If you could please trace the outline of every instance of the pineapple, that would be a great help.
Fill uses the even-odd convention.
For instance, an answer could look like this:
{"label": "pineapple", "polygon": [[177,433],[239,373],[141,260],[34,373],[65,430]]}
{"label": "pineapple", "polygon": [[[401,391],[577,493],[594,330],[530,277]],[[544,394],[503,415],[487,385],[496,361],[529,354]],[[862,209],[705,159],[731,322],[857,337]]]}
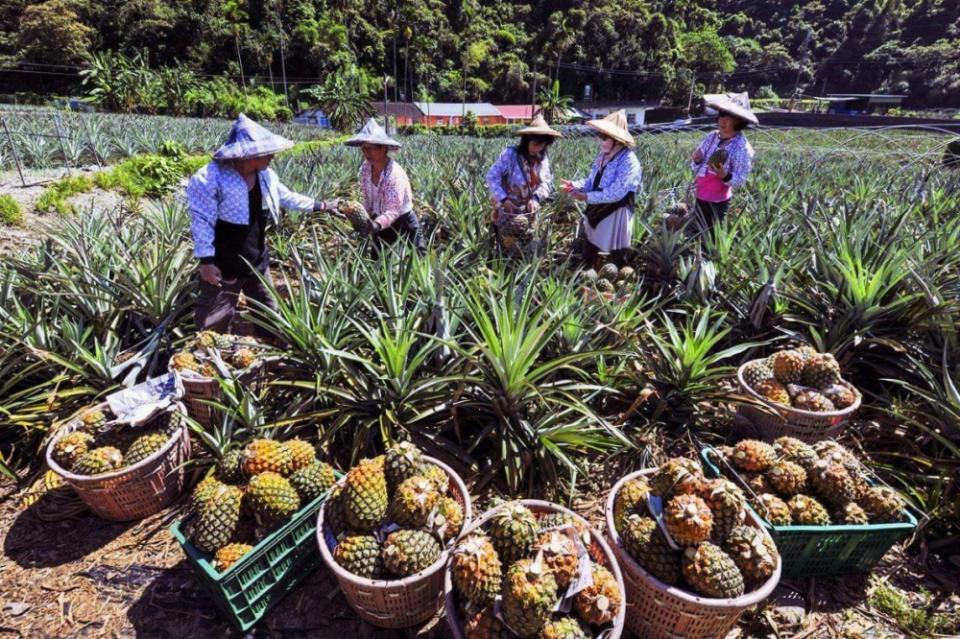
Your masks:
{"label": "pineapple", "polygon": [[795,384],[800,382],[804,367],[804,363],[803,356],[795,350],[785,350],[773,354],[769,359],[775,378],[783,384]]}
{"label": "pineapple", "polygon": [[752,360],[745,365],[742,372],[743,379],[748,386],[755,389],[761,381],[773,378],[773,371],[766,360]]}
{"label": "pineapple", "polygon": [[629,266],[624,266],[619,269],[617,280],[627,283],[631,282],[636,279],[636,273],[635,269]]}
{"label": "pineapple", "polygon": [[809,390],[805,390],[796,394],[793,398],[793,406],[798,409],[813,412],[831,412],[835,410],[835,407],[831,401],[822,394],[816,391]]}
{"label": "pineapple", "polygon": [[615,264],[611,263],[606,263],[598,270],[598,278],[605,279],[611,281],[617,280],[619,275],[619,270]]}
{"label": "pineapple", "polygon": [[189,508],[192,512],[199,512],[223,484],[213,475],[208,475],[198,483],[190,497]]}
{"label": "pineapple", "polygon": [[766,476],[771,485],[778,494],[784,497],[788,498],[805,491],[807,487],[807,471],[801,466],[790,461],[781,460],[774,463],[770,470],[767,472]]}
{"label": "pineapple", "polygon": [[200,365],[193,354],[188,351],[181,351],[174,354],[171,359],[171,367],[177,371],[187,371],[200,372]]}
{"label": "pineapple", "polygon": [[456,499],[448,496],[441,496],[437,502],[436,509],[428,522],[428,526],[434,532],[445,542],[458,536],[462,528],[464,519],[464,512],[462,507]]}
{"label": "pineapple", "polygon": [[292,461],[290,451],[285,445],[278,441],[265,439],[256,439],[247,444],[244,450],[242,465],[243,472],[250,477],[265,472],[271,472],[285,476],[290,474]]}
{"label": "pineapple", "polygon": [[552,620],[546,623],[538,636],[539,639],[591,639],[592,635],[589,630],[579,620],[568,617],[561,618]]}
{"label": "pineapple", "polygon": [[337,544],[332,553],[335,561],[346,570],[355,575],[366,578],[377,579],[382,578],[384,574],[384,563],[381,556],[381,545],[375,536],[366,533],[356,532],[348,532],[339,536]]}
{"label": "pineapple", "polygon": [[869,517],[863,508],[854,502],[849,502],[835,508],[831,513],[831,519],[839,524],[856,525],[864,525],[869,523]]}
{"label": "pineapple", "polygon": [[787,503],[775,495],[769,493],[759,494],[759,511],[770,524],[776,526],[789,526],[792,522],[792,517],[791,510]]}
{"label": "pineapple", "polygon": [[676,543],[683,546],[693,546],[705,541],[710,538],[713,524],[713,517],[710,510],[702,499],[695,495],[678,495],[670,500],[664,507],[663,513],[667,531]]}
{"label": "pineapple", "polygon": [[811,497],[804,495],[796,495],[790,499],[787,503],[791,513],[791,518],[794,524],[800,525],[821,526],[830,525],[831,521],[827,511],[820,502]]}
{"label": "pineapple", "polygon": [[646,497],[651,489],[645,477],[641,477],[625,482],[616,496],[614,502],[614,523],[617,530],[622,531],[624,521],[626,517],[634,513],[641,512],[646,506]]}
{"label": "pineapple", "polygon": [[122,467],[124,462],[121,452],[115,447],[103,446],[105,447],[95,448],[79,456],[73,466],[72,472],[78,475],[97,475],[110,472],[118,469]]}
{"label": "pineapple", "polygon": [[506,636],[506,632],[500,619],[496,616],[493,605],[488,605],[479,610],[473,609],[466,611],[463,616],[466,620],[464,626],[465,639],[501,639]]}
{"label": "pineapple", "polygon": [[195,546],[202,551],[212,553],[227,545],[234,536],[240,519],[243,491],[237,487],[220,484],[203,504],[197,518],[192,527],[192,539]]}
{"label": "pineapple", "polygon": [[339,212],[344,215],[355,231],[365,235],[370,233],[372,229],[372,219],[361,203],[353,200],[347,200],[341,202],[338,207]]}
{"label": "pineapple", "polygon": [[299,496],[303,505],[311,502],[329,490],[336,482],[335,470],[328,464],[315,460],[312,464],[291,474],[289,478],[290,483]]}
{"label": "pineapple", "polygon": [[569,537],[559,531],[543,532],[534,547],[535,552],[541,552],[546,566],[554,576],[560,588],[565,588],[578,576],[578,565],[579,561],[577,544]]}
{"label": "pineapple", "polygon": [[470,601],[478,606],[484,606],[492,602],[500,592],[502,567],[498,554],[489,540],[484,535],[474,534],[459,542],[453,552],[451,560],[451,575],[455,586]]}
{"label": "pineapple", "polygon": [[507,563],[512,563],[522,558],[529,556],[539,532],[539,525],[535,516],[528,508],[518,501],[512,501],[504,503],[491,519],[490,534],[492,543],[496,549],[501,560]]}
{"label": "pineapple", "polygon": [[791,398],[785,386],[780,382],[774,378],[767,378],[758,382],[754,388],[757,393],[769,401],[787,406],[791,405]]}
{"label": "pineapple", "polygon": [[808,475],[810,483],[820,496],[828,503],[835,506],[844,504],[855,499],[857,495],[857,486],[853,479],[842,464],[822,459],[811,468]]}
{"label": "pineapple", "polygon": [[239,485],[246,482],[246,477],[243,472],[242,465],[244,451],[241,449],[233,449],[222,456],[217,468],[217,477],[224,483],[235,485]]}
{"label": "pineapple", "polygon": [[347,522],[355,528],[362,530],[372,530],[383,524],[388,508],[388,497],[387,484],[383,468],[378,462],[368,460],[359,464],[350,470],[345,479],[343,501],[344,512]]}
{"label": "pineapple", "polygon": [[385,456],[385,472],[389,488],[392,493],[405,480],[417,475],[422,463],[422,451],[411,443],[404,441],[387,448]]}
{"label": "pineapple", "polygon": [[729,598],[740,596],[744,590],[743,576],[733,559],[715,545],[709,542],[705,542],[696,547],[688,547],[685,551],[682,564],[682,572],[688,583],[699,593],[708,597]]}
{"label": "pineapple", "polygon": [[834,455],[845,456],[849,454],[848,451],[839,444],[831,440],[820,440],[811,445],[817,455],[822,459],[826,459]]}
{"label": "pineapple", "polygon": [[206,330],[207,331],[202,331],[197,334],[193,342],[193,348],[213,348],[217,347],[217,339],[220,335],[214,331]]}
{"label": "pineapple", "polygon": [[216,570],[221,573],[228,571],[234,564],[253,549],[253,546],[243,543],[231,543],[216,550],[215,554],[214,563]]}
{"label": "pineapple", "polygon": [[653,494],[661,497],[665,500],[674,495],[683,494],[692,494],[698,491],[701,483],[704,479],[702,471],[697,463],[692,460],[683,458],[671,458],[659,467],[652,475],[649,481],[650,489]]}
{"label": "pineapple", "polygon": [[53,447],[52,456],[55,462],[69,472],[73,467],[78,459],[88,451],[94,442],[93,436],[87,432],[75,431],[61,437]]}
{"label": "pineapple", "polygon": [[265,472],[252,477],[248,485],[246,493],[246,499],[259,524],[268,528],[274,528],[287,521],[300,507],[300,498],[288,480],[279,474],[270,472]]}
{"label": "pineapple", "polygon": [[776,568],[778,560],[778,551],[772,539],[760,529],[750,526],[740,526],[732,531],[723,547],[740,570],[748,584],[755,586],[763,583],[772,576]]}
{"label": "pineapple", "polygon": [[732,461],[737,468],[744,471],[765,472],[771,467],[776,459],[776,454],[772,446],[764,442],[749,439],[740,441],[735,447]]}
{"label": "pineapple", "polygon": [[888,523],[903,521],[903,511],[906,505],[901,496],[891,488],[885,487],[870,487],[861,498],[860,504],[872,523]]}
{"label": "pineapple", "polygon": [[131,466],[140,462],[146,459],[163,448],[170,438],[168,435],[158,431],[148,432],[138,437],[127,449],[124,455],[125,464]]}
{"label": "pineapple", "polygon": [[592,625],[603,625],[612,622],[616,617],[623,602],[623,594],[620,587],[612,573],[604,566],[597,564],[592,564],[593,584],[577,593],[574,599],[574,609],[581,620]]}
{"label": "pineapple", "polygon": [[717,479],[704,483],[699,494],[710,510],[713,517],[712,538],[716,541],[722,542],[734,528],[740,525],[744,521],[746,500],[742,491],[737,485],[725,479]]}
{"label": "pineapple", "polygon": [[541,531],[547,531],[551,529],[569,527],[573,527],[579,540],[588,548],[591,544],[591,534],[588,526],[585,521],[578,517],[568,513],[560,512],[554,512],[543,516],[539,521],[539,527]]}
{"label": "pineapple", "polygon": [[855,404],[858,398],[858,393],[849,387],[842,384],[833,384],[822,389],[822,393],[834,406],[836,410],[843,410]]}
{"label": "pineapple", "polygon": [[502,612],[507,625],[522,637],[529,637],[537,634],[550,619],[554,605],[558,598],[557,584],[554,577],[539,560],[522,559],[510,565],[503,582],[502,593]]}
{"label": "pineapple", "polygon": [[802,345],[793,349],[800,354],[801,358],[805,362],[815,355],[819,355],[818,351],[814,347],[807,345]]}
{"label": "pineapple", "polygon": [[393,520],[401,526],[413,528],[420,528],[425,526],[429,515],[436,505],[440,495],[433,484],[428,480],[422,477],[415,476],[405,480],[397,487],[392,504],[391,513]]}
{"label": "pineapple", "polygon": [[680,580],[680,553],[671,548],[661,533],[655,521],[649,517],[633,514],[625,519],[622,535],[622,543],[627,552],[648,572],[656,578],[669,585],[677,585]]}
{"label": "pineapple", "polygon": [[244,347],[237,349],[229,359],[230,364],[237,369],[245,369],[253,365],[257,360],[257,354],[252,349]]}
{"label": "pineapple", "polygon": [[385,567],[391,573],[400,577],[407,577],[426,569],[438,560],[441,554],[441,546],[434,536],[427,532],[415,530],[399,530],[388,535],[384,542],[382,554]]}
{"label": "pineapple", "polygon": [[595,284],[596,289],[601,293],[605,293],[610,294],[614,293],[616,289],[614,285],[610,280],[603,278],[599,278]]}
{"label": "pineapple", "polygon": [[594,269],[589,269],[582,271],[581,276],[582,280],[589,285],[595,284],[599,277],[598,272]]}
{"label": "pineapple", "polygon": [[804,363],[801,381],[805,386],[817,389],[821,389],[839,383],[841,379],[841,370],[839,364],[831,354],[818,354],[810,356]]}
{"label": "pineapple", "polygon": [[335,537],[348,529],[344,508],[344,493],[343,484],[337,484],[331,489],[330,493],[324,503],[323,509],[324,515],[324,526],[325,530],[329,530]]}
{"label": "pineapple", "polygon": [[525,214],[513,214],[504,223],[500,229],[505,236],[523,239],[530,237],[533,233],[533,228],[529,216]]}
{"label": "pineapple", "polygon": [[756,494],[768,493],[773,491],[773,488],[765,474],[757,472],[743,472],[742,476],[747,486]]}
{"label": "pineapple", "polygon": [[781,459],[795,463],[808,470],[812,465],[816,463],[818,456],[816,452],[811,446],[800,440],[789,436],[783,436],[775,440],[774,445],[774,450]]}
{"label": "pineapple", "polygon": [[448,493],[449,489],[450,478],[444,470],[435,464],[424,463],[416,474],[426,478],[432,482],[440,493],[444,494]]}
{"label": "pineapple", "polygon": [[316,451],[313,445],[301,439],[295,438],[281,443],[288,452],[290,457],[289,470],[292,472],[308,467],[317,461],[316,455]]}

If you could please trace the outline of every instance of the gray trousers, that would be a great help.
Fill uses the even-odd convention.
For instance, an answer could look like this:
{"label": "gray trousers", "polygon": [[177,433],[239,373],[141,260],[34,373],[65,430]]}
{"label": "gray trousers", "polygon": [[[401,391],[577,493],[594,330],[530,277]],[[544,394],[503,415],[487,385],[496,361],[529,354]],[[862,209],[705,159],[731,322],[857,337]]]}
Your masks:
{"label": "gray trousers", "polygon": [[[195,321],[198,330],[211,330],[220,333],[231,333],[233,323],[236,317],[239,294],[243,293],[247,299],[255,300],[271,308],[276,308],[276,303],[269,290],[259,278],[252,274],[246,277],[239,277],[232,280],[222,280],[220,288],[201,280],[195,307]],[[269,268],[262,274],[267,283],[272,283]],[[257,327],[257,335],[262,334],[263,330]]]}

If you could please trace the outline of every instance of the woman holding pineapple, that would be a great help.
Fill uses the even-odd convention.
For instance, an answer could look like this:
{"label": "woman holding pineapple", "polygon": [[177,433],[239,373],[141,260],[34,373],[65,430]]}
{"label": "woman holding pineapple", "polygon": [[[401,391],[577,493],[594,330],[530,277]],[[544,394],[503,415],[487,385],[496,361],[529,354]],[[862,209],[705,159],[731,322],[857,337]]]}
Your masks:
{"label": "woman holding pineapple", "polygon": [[275,172],[267,167],[275,154],[292,147],[294,143],[273,133],[241,114],[234,123],[227,140],[215,153],[212,161],[192,176],[186,190],[196,257],[200,263],[200,290],[195,309],[197,331],[209,330],[228,333],[235,316],[240,293],[270,308],[275,304],[269,291],[269,251],[264,237],[269,223],[278,224],[281,207],[309,212],[336,208],[336,201],[324,202],[293,192],[280,182]]}
{"label": "woman holding pineapple", "polygon": [[716,223],[722,221],[728,208],[733,189],[743,186],[752,167],[754,151],[742,132],[749,125],[759,122],[748,106],[726,97],[708,100],[706,104],[718,112],[717,120],[718,130],[708,134],[694,152],[691,159],[695,176],[697,215],[702,228],[709,229]]}
{"label": "woman holding pineapple", "polygon": [[562,135],[547,124],[542,115],[537,114],[527,127],[520,129],[515,134],[521,137],[518,144],[505,149],[488,171],[486,181],[493,207],[493,232],[509,253],[520,253],[523,249],[523,244],[533,236],[536,216],[541,204],[553,191],[551,168],[547,152],[552,143]]}
{"label": "woman holding pineapple", "polygon": [[575,182],[564,180],[561,188],[575,199],[586,203],[582,224],[585,235],[582,259],[585,268],[593,268],[600,252],[609,253],[611,261],[619,267],[626,266],[626,250],[631,244],[635,194],[641,189],[642,170],[638,159],[632,149],[636,144],[628,129],[624,110],[619,110],[600,120],[591,120],[586,123],[600,134],[600,151],[594,161],[587,179]]}

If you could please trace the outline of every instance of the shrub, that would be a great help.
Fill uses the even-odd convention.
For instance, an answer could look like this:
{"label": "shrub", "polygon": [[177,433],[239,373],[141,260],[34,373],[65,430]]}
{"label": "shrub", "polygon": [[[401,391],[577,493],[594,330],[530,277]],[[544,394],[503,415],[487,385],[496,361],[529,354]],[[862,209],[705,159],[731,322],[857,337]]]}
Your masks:
{"label": "shrub", "polygon": [[0,195],[0,224],[7,225],[19,225],[23,223],[23,209],[20,203],[9,194]]}
{"label": "shrub", "polygon": [[79,175],[64,178],[52,184],[42,193],[35,206],[35,210],[40,213],[46,213],[55,212],[62,215],[72,214],[75,208],[66,201],[72,196],[92,190],[94,186],[94,181],[86,175]]}

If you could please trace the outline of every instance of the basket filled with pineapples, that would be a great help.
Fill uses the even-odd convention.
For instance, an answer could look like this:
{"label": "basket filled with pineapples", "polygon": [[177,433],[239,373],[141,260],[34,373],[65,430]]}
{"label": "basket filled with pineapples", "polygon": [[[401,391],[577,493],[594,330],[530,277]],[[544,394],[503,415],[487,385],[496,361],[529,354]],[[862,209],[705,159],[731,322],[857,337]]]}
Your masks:
{"label": "basket filled with pineapples", "polygon": [[785,577],[827,576],[871,571],[891,547],[915,531],[917,521],[900,495],[877,479],[853,452],[832,440],[822,440],[811,445],[792,437],[782,436],[772,444],[755,440],[742,440],[733,447],[705,448],[701,453],[707,472],[716,477],[724,476],[742,486],[748,497],[748,505],[771,533],[783,557]]}
{"label": "basket filled with pineapples", "polygon": [[283,595],[320,565],[320,557],[314,542],[316,513],[339,476],[330,465],[318,459],[315,446],[299,438],[283,441],[255,439],[222,455],[215,469],[199,482],[191,496],[186,517],[171,527],[196,575],[210,595],[222,616],[244,631],[253,626]]}
{"label": "basket filled with pineapples", "polygon": [[143,518],[158,512],[178,498],[183,490],[185,480],[183,464],[190,458],[190,441],[184,404],[176,403],[137,424],[122,422],[113,415],[108,404],[104,402],[84,409],[60,428],[47,446],[46,459],[48,466],[68,483],[93,512],[102,518],[114,521],[125,521]]}
{"label": "basket filled with pineapples", "polygon": [[336,578],[349,604],[363,620],[380,627],[400,628],[422,623],[436,614],[443,602],[443,568],[453,542],[472,517],[470,496],[461,478],[445,464],[424,454],[419,448],[408,442],[400,442],[387,448],[385,455],[361,461],[337,484],[319,515],[317,523],[317,540],[323,560]]}
{"label": "basket filled with pineapples", "polygon": [[625,266],[618,268],[616,264],[606,263],[598,270],[588,269],[579,273],[583,284],[582,292],[586,300],[591,301],[602,298],[608,301],[626,297],[631,291],[637,280],[636,270],[629,266]]}
{"label": "basket filled with pineapples", "polygon": [[192,418],[203,425],[209,426],[213,417],[213,410],[209,402],[222,399],[218,377],[241,377],[258,371],[265,361],[264,347],[251,337],[217,333],[213,331],[200,331],[187,346],[171,356],[167,367],[171,372],[175,371],[180,375],[184,391],[184,401]]}
{"label": "basket filled with pineapples", "polygon": [[455,639],[511,638],[521,637],[585,639],[599,637],[614,639],[622,635],[626,610],[623,579],[613,552],[600,535],[582,517],[559,505],[539,500],[516,500],[499,503],[484,513],[458,540],[446,569],[446,617]]}
{"label": "basket filled with pineapples", "polygon": [[781,350],[764,359],[758,359],[747,362],[738,369],[737,378],[742,391],[754,401],[755,405],[742,405],[739,409],[741,415],[755,428],[762,439],[772,440],[783,435],[792,436],[809,442],[837,435],[843,423],[855,413],[861,404],[861,394],[855,387],[843,379],[840,365],[831,353],[819,353],[809,345],[793,349]]}
{"label": "basket filled with pineapples", "polygon": [[605,512],[607,533],[623,570],[627,589],[627,628],[640,637],[710,639],[726,636],[745,611],[768,597],[779,582],[781,571],[780,553],[774,541],[754,513],[748,510],[744,493],[735,483],[721,478],[708,480],[696,461],[679,457],[669,459],[658,468],[635,472],[621,479],[609,493]]}

